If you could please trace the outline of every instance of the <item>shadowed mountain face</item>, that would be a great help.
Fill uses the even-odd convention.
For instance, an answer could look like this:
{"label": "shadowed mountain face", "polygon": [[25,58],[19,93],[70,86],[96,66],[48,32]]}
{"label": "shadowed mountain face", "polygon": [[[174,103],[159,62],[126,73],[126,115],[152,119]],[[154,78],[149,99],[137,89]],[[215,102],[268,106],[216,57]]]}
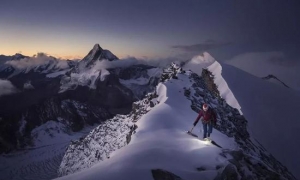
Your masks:
{"label": "shadowed mountain face", "polygon": [[[72,131],[79,131],[86,125],[92,125],[113,117],[116,114],[124,114],[129,113],[133,102],[154,88],[158,81],[156,77],[150,77],[147,72],[155,67],[140,65],[136,65],[133,67],[103,70],[98,70],[93,74],[94,80],[92,83],[89,79],[82,80],[89,70],[93,69],[96,62],[104,59],[111,61],[119,59],[109,51],[102,49],[97,43],[84,59],[78,62],[68,62],[68,67],[61,69],[54,65],[60,60],[54,59],[42,65],[25,69],[21,69],[8,65],[4,67],[0,67],[0,78],[10,81],[17,90],[12,94],[0,96],[0,153],[24,147],[33,144],[31,135],[31,131],[35,128],[51,120],[60,122],[64,124]],[[119,81],[123,79],[130,80],[138,79],[143,76],[147,81],[144,85],[131,83],[130,86],[126,86]],[[26,122],[24,127],[21,128],[22,122]],[[142,92],[137,95],[134,92]],[[104,77],[103,71],[106,73]]]}

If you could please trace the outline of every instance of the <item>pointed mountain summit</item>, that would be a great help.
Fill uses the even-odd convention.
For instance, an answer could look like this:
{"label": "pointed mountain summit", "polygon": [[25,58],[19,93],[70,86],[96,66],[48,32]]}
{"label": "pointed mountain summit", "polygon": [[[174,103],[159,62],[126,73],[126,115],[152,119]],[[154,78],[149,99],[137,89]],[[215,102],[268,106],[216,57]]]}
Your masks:
{"label": "pointed mountain summit", "polygon": [[117,60],[118,60],[118,57],[116,56],[108,50],[102,49],[99,44],[95,44],[93,48],[80,62],[80,64],[84,64],[85,67],[89,67],[93,64],[98,60],[101,60],[106,59],[110,61]]}

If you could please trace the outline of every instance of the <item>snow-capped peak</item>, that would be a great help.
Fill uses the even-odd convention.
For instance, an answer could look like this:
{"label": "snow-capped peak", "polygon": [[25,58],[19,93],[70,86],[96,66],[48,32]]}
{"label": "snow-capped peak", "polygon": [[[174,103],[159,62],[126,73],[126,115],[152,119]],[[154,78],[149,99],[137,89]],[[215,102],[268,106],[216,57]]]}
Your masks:
{"label": "snow-capped peak", "polygon": [[118,58],[108,50],[105,50],[101,48],[99,44],[95,44],[93,48],[94,49],[91,49],[87,55],[80,61],[79,65],[81,68],[84,67],[90,67],[96,63],[94,62],[105,59],[110,61],[117,60]]}
{"label": "snow-capped peak", "polygon": [[203,54],[196,56],[191,59],[191,62],[198,64],[205,64],[203,65],[211,64],[216,61],[208,52],[204,52]]}
{"label": "snow-capped peak", "polygon": [[92,50],[94,52],[98,52],[96,51],[102,50],[102,49],[99,44],[95,44]]}
{"label": "snow-capped peak", "polygon": [[[196,72],[200,74],[201,74],[202,70],[202,68],[206,68],[211,65],[216,61],[209,53],[205,52],[203,54],[195,56],[189,61],[186,63],[185,68],[194,71],[192,72]],[[200,73],[199,71],[200,69]]]}
{"label": "snow-capped peak", "polygon": [[16,53],[16,54],[12,56],[11,60],[19,60],[24,58],[28,58],[28,56],[25,56],[19,53]]}

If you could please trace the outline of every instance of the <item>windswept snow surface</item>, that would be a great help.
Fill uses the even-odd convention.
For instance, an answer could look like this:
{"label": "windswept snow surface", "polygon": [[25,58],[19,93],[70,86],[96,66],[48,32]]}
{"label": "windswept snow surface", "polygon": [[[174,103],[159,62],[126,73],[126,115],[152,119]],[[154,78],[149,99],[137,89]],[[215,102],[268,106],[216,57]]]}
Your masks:
{"label": "windswept snow surface", "polygon": [[[212,179],[216,177],[218,172],[215,167],[218,165],[226,166],[228,162],[226,158],[220,155],[221,149],[207,142],[202,141],[187,134],[186,131],[192,127],[192,124],[197,115],[190,107],[191,103],[184,95],[183,87],[190,88],[192,85],[187,75],[179,74],[177,81],[169,81],[159,84],[156,91],[159,96],[157,99],[160,103],[141,118],[136,124],[138,127],[129,144],[111,154],[110,158],[100,162],[88,169],[66,176],[59,178],[60,179],[115,179],[130,180],[134,179],[153,180],[151,173],[151,169],[155,169],[160,168],[171,172],[179,176],[184,179],[195,180],[200,178],[205,179]],[[224,148],[231,149],[235,149],[236,145],[233,138],[229,138],[216,130],[212,133],[212,138]],[[199,126],[194,129],[194,133],[200,135]],[[205,167],[206,171],[197,171],[196,167]]]}
{"label": "windswept snow surface", "polygon": [[227,83],[240,104],[245,117],[248,121],[248,129],[252,137],[256,138],[262,145],[282,163],[300,180],[300,153],[299,149],[300,141],[300,123],[299,119],[300,115],[300,98],[298,92],[294,90],[279,86],[256,77],[230,65],[222,64],[223,69],[222,74]]}

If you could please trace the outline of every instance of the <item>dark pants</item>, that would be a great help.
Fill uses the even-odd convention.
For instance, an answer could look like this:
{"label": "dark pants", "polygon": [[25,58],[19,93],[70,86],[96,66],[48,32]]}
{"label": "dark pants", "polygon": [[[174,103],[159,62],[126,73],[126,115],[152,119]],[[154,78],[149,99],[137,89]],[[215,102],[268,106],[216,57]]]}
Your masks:
{"label": "dark pants", "polygon": [[210,123],[206,123],[202,122],[203,128],[203,139],[211,136],[209,135],[212,133],[212,129],[213,129],[212,123],[208,122]]}

